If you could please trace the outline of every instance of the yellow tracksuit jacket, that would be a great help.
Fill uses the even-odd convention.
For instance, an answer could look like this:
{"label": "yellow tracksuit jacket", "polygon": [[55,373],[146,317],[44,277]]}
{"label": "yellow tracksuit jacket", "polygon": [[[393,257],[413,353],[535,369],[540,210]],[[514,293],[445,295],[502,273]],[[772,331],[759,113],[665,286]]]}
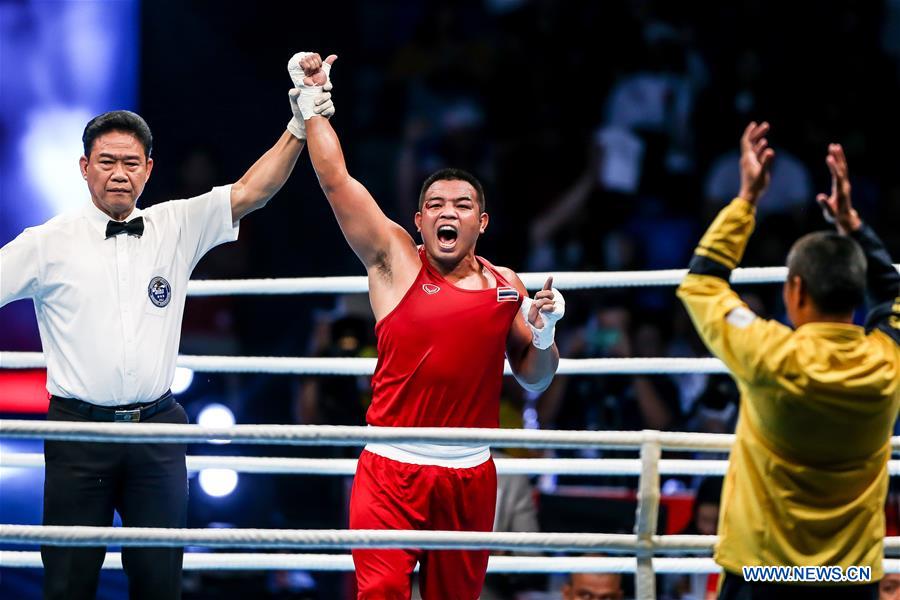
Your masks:
{"label": "yellow tracksuit jacket", "polygon": [[739,574],[744,565],[816,566],[820,565],[871,566],[873,581],[883,578],[884,503],[888,486],[887,462],[890,455],[890,438],[900,401],[900,278],[881,242],[867,225],[851,235],[862,245],[868,260],[867,291],[873,306],[865,328],[849,324],[809,323],[794,330],[778,322],[756,317],[728,285],[729,272],[739,264],[754,224],[754,207],[737,197],[716,218],[696,249],[691,268],[677,292],[708,349],[728,366],[741,392],[740,416],[722,496],[715,560],[728,571]]}

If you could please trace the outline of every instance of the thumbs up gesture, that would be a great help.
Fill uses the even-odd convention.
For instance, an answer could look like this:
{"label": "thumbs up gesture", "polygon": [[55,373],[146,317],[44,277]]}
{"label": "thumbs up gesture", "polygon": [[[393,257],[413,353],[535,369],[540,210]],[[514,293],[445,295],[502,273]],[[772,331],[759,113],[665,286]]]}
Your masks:
{"label": "thumbs up gesture", "polygon": [[335,111],[330,101],[330,92],[332,88],[330,77],[331,68],[338,56],[330,55],[323,61],[318,53],[298,52],[288,62],[288,71],[295,88],[291,91],[292,105],[296,104],[303,120],[318,116],[330,117]]}

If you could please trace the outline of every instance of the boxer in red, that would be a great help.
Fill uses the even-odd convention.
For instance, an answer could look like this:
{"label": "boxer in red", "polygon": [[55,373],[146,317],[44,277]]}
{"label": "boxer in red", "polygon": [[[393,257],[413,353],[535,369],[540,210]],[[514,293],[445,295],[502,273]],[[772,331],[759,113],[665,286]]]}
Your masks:
{"label": "boxer in red", "polygon": [[[415,223],[423,242],[419,247],[404,228],[388,219],[365,187],[348,174],[339,141],[328,120],[311,114],[306,121],[307,145],[316,174],[346,239],[367,270],[371,305],[377,322],[378,362],[373,380],[373,398],[366,422],[378,426],[419,427],[498,427],[504,354],[521,386],[534,391],[546,390],[556,371],[560,357],[553,341],[555,323],[564,313],[564,300],[549,280],[531,301],[519,277],[510,269],[495,266],[475,255],[476,242],[488,225],[483,187],[474,176],[457,169],[444,169],[430,176],[422,187]],[[351,497],[350,528],[365,529],[491,531],[496,499],[496,473],[488,447],[432,444],[368,444],[360,457]],[[411,549],[353,551],[360,599],[410,599],[412,573],[418,561],[423,599],[476,600],[480,595],[488,559],[488,551],[427,551]],[[317,93],[329,83],[316,69],[328,76],[334,56],[324,62],[312,53],[299,61],[305,72],[317,74],[300,81],[300,95]]]}

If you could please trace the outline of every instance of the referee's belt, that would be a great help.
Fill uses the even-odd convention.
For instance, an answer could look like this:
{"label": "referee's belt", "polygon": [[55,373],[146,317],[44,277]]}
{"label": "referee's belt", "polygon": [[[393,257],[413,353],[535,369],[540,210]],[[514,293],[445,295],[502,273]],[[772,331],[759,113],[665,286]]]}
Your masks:
{"label": "referee's belt", "polygon": [[155,401],[110,407],[98,405],[71,398],[52,396],[50,400],[58,403],[67,409],[77,413],[92,421],[127,422],[139,422],[145,420],[162,411],[174,405],[175,399],[170,389]]}

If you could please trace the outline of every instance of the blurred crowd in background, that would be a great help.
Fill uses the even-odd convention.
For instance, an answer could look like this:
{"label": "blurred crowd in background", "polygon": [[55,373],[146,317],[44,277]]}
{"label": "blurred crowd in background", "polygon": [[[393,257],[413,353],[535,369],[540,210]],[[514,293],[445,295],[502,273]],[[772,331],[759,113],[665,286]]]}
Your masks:
{"label": "blurred crowd in background", "polygon": [[[142,205],[198,194],[238,178],[258,153],[276,140],[290,116],[284,63],[295,50],[340,55],[332,73],[337,113],[332,122],[341,138],[351,173],[368,187],[389,216],[412,231],[420,182],[440,166],[464,167],[483,180],[491,223],[479,244],[479,255],[518,271],[619,271],[686,268],[694,246],[713,216],[738,190],[737,139],[748,120],[769,120],[776,156],[770,189],[760,204],[757,227],[742,266],[783,266],[788,247],[801,234],[826,227],[813,198],[831,184],[823,161],[828,141],[842,142],[850,164],[855,204],[900,261],[900,116],[900,2],[705,2],[501,0],[337,2],[298,19],[279,19],[264,2],[215,10],[211,4],[161,0],[143,5],[139,106],[154,132],[156,165]],[[529,395],[510,380],[504,391],[501,421],[507,427],[732,432],[738,415],[738,392],[728,376],[693,375],[559,376],[543,395]],[[373,321],[365,296],[195,297],[186,304],[182,354],[375,357]],[[193,278],[297,277],[364,273],[336,225],[304,154],[290,182],[265,209],[243,220],[240,242],[220,247],[200,263]],[[707,357],[671,287],[568,291],[567,314],[556,335],[562,357]],[[181,399],[193,416],[212,401],[229,407],[240,423],[363,424],[370,393],[367,378],[199,374]],[[629,532],[633,529],[636,477],[510,477],[501,483],[497,530]],[[245,475],[234,495],[211,503],[192,493],[190,527],[221,523],[251,527],[345,528],[349,478]],[[660,532],[714,534],[721,480],[684,477],[665,480]],[[343,574],[276,573],[265,576],[271,598],[331,598],[350,584]],[[485,598],[543,598],[566,583],[565,577],[491,577]],[[705,576],[660,578],[661,597],[705,599],[715,582]],[[187,576],[186,597],[205,598],[221,585],[233,593],[262,576]],[[750,307],[761,316],[784,319],[779,285],[741,288]],[[227,452],[332,457],[354,457],[359,449],[227,447]],[[39,349],[27,332],[4,342],[4,349]],[[624,452],[558,452],[541,456],[623,457]],[[629,578],[611,578],[620,591],[599,597],[619,598],[634,592]],[[532,451],[512,451],[512,456],[538,456]],[[205,445],[191,453],[220,451]]]}

